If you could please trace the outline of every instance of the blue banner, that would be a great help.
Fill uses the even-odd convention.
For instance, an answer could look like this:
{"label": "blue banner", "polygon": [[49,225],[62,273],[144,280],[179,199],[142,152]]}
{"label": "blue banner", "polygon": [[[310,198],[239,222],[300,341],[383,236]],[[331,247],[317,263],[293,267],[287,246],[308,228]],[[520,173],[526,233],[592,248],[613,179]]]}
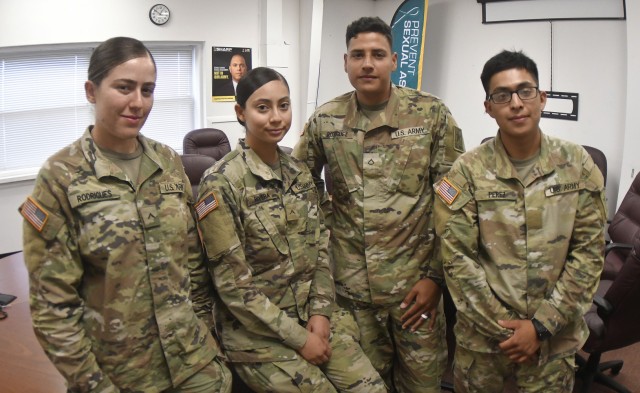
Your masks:
{"label": "blue banner", "polygon": [[391,25],[393,40],[393,51],[398,55],[398,65],[396,70],[392,74],[392,82],[397,85],[420,89],[422,85],[422,78],[423,56],[424,51],[428,4],[428,0],[405,0],[397,9],[391,21]]}

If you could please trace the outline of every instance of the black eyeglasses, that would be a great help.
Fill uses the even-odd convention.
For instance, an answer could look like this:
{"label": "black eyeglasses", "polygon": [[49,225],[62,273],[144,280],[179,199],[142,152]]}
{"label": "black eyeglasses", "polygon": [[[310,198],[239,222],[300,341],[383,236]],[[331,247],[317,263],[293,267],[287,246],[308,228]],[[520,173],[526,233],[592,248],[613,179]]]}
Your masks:
{"label": "black eyeglasses", "polygon": [[5,307],[6,306],[0,306],[0,320],[6,319],[8,316],[7,312],[4,311]]}
{"label": "black eyeglasses", "polygon": [[538,92],[539,90],[537,86],[530,87],[523,87],[519,89],[511,91],[509,90],[500,90],[493,93],[488,96],[489,100],[496,104],[500,104],[509,103],[512,99],[513,94],[516,93],[521,100],[529,100],[533,99],[538,96]]}

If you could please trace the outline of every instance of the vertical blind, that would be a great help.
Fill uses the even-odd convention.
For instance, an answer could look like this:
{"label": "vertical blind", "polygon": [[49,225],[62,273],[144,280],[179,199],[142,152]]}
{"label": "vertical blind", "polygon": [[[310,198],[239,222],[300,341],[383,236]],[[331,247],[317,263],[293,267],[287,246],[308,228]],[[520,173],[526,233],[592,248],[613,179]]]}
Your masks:
{"label": "vertical blind", "polygon": [[[75,48],[58,49],[54,47],[46,46],[25,50],[0,52],[0,183],[32,177],[47,158],[82,135],[87,126],[93,123],[93,106],[86,101],[84,90],[89,60],[93,48],[86,46]],[[195,46],[191,44],[157,45],[147,45],[155,58],[158,72],[154,106],[148,119],[141,132],[146,136],[164,143],[181,152],[183,135],[194,128],[197,94],[193,81],[195,62]]]}

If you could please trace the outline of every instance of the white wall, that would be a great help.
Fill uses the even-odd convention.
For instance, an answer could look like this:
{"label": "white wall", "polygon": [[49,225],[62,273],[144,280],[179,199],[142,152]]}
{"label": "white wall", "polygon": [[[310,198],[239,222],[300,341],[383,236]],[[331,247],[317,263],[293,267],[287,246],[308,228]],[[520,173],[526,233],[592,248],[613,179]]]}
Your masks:
{"label": "white wall", "polygon": [[625,135],[624,142],[618,151],[622,153],[622,165],[620,171],[620,184],[617,205],[618,207],[627,192],[633,179],[637,176],[640,169],[640,155],[637,150],[640,146],[640,110],[637,109],[640,102],[640,61],[640,3],[637,1],[626,1],[627,19],[627,62],[626,66],[627,82],[626,113]]}

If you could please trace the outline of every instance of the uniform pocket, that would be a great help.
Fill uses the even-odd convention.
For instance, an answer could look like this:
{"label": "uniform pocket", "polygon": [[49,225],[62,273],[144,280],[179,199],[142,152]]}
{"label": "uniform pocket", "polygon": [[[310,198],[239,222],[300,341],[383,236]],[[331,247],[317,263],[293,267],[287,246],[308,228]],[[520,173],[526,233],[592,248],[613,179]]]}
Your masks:
{"label": "uniform pocket", "polygon": [[271,219],[267,213],[260,209],[257,209],[255,213],[259,221],[269,236],[272,242],[280,254],[287,255],[289,254],[289,248],[287,242],[283,239],[278,230],[275,224]]}
{"label": "uniform pocket", "polygon": [[130,243],[142,240],[140,228],[142,221],[134,202],[117,199],[109,199],[84,203],[76,207],[74,213],[80,220],[80,226],[78,242],[82,254],[88,256],[88,260],[99,263],[103,269],[107,260],[112,257],[113,249],[120,247],[125,240]]}
{"label": "uniform pocket", "polygon": [[516,191],[509,189],[501,189],[498,188],[490,190],[476,190],[475,195],[478,211],[479,224],[481,233],[492,234],[501,233],[502,229],[508,232],[513,230],[518,231],[524,220],[523,216],[519,210],[517,202],[518,195]]}
{"label": "uniform pocket", "polygon": [[430,154],[429,147],[419,143],[415,138],[406,138],[400,146],[401,153],[399,155],[400,159],[405,161],[402,163],[398,161],[397,173],[392,175],[398,179],[398,185],[397,190],[404,194],[412,196],[418,195],[422,188],[426,186],[430,175],[429,168],[431,159]]}
{"label": "uniform pocket", "polygon": [[358,189],[359,185],[356,181],[356,173],[360,173],[359,167],[362,163],[358,162],[362,159],[362,146],[360,146],[355,138],[345,138],[333,139],[329,138],[323,140],[326,150],[334,152],[331,154],[327,154],[327,158],[333,189],[332,193],[334,198],[343,201],[348,201],[352,192],[354,192]]}

